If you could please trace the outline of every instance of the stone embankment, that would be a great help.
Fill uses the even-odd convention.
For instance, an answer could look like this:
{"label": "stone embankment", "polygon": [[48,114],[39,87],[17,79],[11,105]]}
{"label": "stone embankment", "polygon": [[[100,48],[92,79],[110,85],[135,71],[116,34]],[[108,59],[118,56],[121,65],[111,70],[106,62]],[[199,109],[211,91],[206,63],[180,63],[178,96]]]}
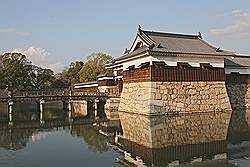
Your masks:
{"label": "stone embankment", "polygon": [[129,140],[148,147],[157,148],[181,144],[195,144],[205,142],[225,140],[227,136],[227,131],[231,113],[231,108],[224,81],[209,81],[207,82],[151,82],[129,83],[124,84],[119,107],[119,115],[123,129],[124,137]]}
{"label": "stone embankment", "polygon": [[88,114],[88,112],[87,101],[83,100],[81,101],[73,101],[72,104],[74,113],[79,116],[87,116]]}
{"label": "stone embankment", "polygon": [[240,132],[245,132],[250,130],[250,78],[248,74],[248,79],[241,80],[242,76],[237,78],[236,82],[233,82],[233,80],[228,79],[227,83],[226,83],[228,95],[229,97],[233,112],[232,111],[232,115],[229,128],[229,135]]}

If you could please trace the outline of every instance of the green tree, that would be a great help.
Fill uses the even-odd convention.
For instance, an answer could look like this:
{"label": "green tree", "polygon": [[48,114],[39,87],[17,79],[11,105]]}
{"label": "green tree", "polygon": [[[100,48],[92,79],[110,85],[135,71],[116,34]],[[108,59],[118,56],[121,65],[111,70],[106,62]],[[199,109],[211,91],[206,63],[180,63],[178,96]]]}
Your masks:
{"label": "green tree", "polygon": [[109,63],[113,61],[113,58],[110,56],[106,54],[102,53],[96,53],[98,54],[93,54],[87,57],[87,60],[82,67],[79,74],[80,74],[80,82],[96,81],[98,75],[103,74],[108,72],[109,71],[105,68],[105,64]]}
{"label": "green tree", "polygon": [[15,90],[32,89],[34,86],[33,82],[34,80],[35,75],[32,64],[31,63],[26,57],[26,56],[20,53],[6,53],[2,55],[0,59],[1,59],[3,65],[2,76],[3,74],[2,81],[2,88],[5,88],[7,85],[9,89]]}
{"label": "green tree", "polygon": [[35,73],[36,75],[34,83],[35,88],[38,89],[44,89],[51,88],[53,83],[54,83],[55,78],[54,76],[54,72],[50,69],[43,68],[36,66],[34,66]]}
{"label": "green tree", "polygon": [[69,86],[68,82],[65,80],[61,78],[57,78],[56,76],[56,78],[53,83],[52,82],[51,88],[68,88]]}
{"label": "green tree", "polygon": [[4,83],[3,85],[4,79],[3,66],[2,60],[1,59],[1,55],[0,57],[0,89],[4,87]]}
{"label": "green tree", "polygon": [[80,126],[78,125],[74,125],[72,131],[73,134],[79,136],[81,138],[83,138],[84,142],[88,144],[88,149],[89,149],[94,152],[101,152],[99,153],[105,152],[109,150],[109,147],[107,145],[108,139],[104,136],[99,133],[98,132],[93,126],[85,125]]}
{"label": "green tree", "polygon": [[[69,66],[69,68],[64,69],[62,72],[57,75],[58,76],[57,79],[57,83],[64,84],[65,84],[65,81],[68,86],[69,84],[69,86],[80,82],[79,73],[82,68],[83,64],[83,62],[81,61],[77,61],[75,62],[71,62]],[[60,80],[62,81],[59,81]]]}
{"label": "green tree", "polygon": [[0,88],[5,89],[8,85],[8,89],[15,91],[16,90],[25,90],[38,89],[42,89],[51,88],[53,83],[54,83],[55,78],[54,73],[53,71],[49,69],[45,69],[34,65],[26,58],[26,56],[20,53],[6,53],[0,56]]}

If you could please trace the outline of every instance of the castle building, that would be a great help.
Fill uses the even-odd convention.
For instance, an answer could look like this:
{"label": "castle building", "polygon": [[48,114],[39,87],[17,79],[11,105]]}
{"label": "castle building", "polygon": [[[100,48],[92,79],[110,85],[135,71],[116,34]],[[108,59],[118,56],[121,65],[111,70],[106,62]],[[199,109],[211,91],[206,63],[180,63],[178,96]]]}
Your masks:
{"label": "castle building", "polygon": [[[104,82],[106,76],[99,77],[97,83],[102,81],[100,91],[104,92],[109,88],[119,96],[119,104],[117,105],[119,116],[123,130],[123,137],[128,140],[150,148],[159,148],[176,145],[194,144],[226,140],[232,110],[230,102],[232,102],[228,93],[226,82],[232,83],[233,78],[231,74],[238,74],[239,77],[244,78],[244,83],[249,83],[249,61],[250,57],[237,55],[233,52],[220,49],[211,45],[205,41],[200,32],[196,35],[179,34],[171,33],[148,31],[143,30],[139,27],[131,47],[125,50],[124,55],[117,58],[111,63],[106,66],[113,70],[114,75],[107,78],[114,81]],[[76,89],[80,90],[81,85],[76,85]],[[82,84],[90,89],[91,85]],[[245,97],[248,99],[250,90]],[[105,86],[105,82],[110,84]],[[98,87],[96,83],[92,84]]]}

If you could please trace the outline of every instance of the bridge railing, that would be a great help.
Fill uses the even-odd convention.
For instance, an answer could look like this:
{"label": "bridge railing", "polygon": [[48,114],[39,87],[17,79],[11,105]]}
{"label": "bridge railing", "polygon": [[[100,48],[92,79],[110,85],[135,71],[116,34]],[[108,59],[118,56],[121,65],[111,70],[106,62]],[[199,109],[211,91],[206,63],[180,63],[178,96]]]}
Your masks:
{"label": "bridge railing", "polygon": [[97,92],[93,92],[85,91],[87,92],[81,91],[83,92],[73,92],[72,96],[107,96],[107,93],[103,92],[95,91]]}
{"label": "bridge railing", "polygon": [[67,100],[82,100],[91,99],[93,100],[97,98],[98,99],[105,99],[110,98],[115,96],[113,95],[108,94],[110,93],[97,91],[91,92],[70,92],[70,90],[68,89],[54,89],[52,90],[40,90],[24,91],[20,91],[12,93],[8,93],[3,96],[0,96],[0,102],[7,102],[11,100],[12,101],[37,101],[42,99],[50,101]]}
{"label": "bridge railing", "polygon": [[47,89],[45,90],[38,90],[22,91],[18,91],[13,93],[14,98],[16,96],[26,97],[29,96],[68,96],[70,92],[69,89]]}

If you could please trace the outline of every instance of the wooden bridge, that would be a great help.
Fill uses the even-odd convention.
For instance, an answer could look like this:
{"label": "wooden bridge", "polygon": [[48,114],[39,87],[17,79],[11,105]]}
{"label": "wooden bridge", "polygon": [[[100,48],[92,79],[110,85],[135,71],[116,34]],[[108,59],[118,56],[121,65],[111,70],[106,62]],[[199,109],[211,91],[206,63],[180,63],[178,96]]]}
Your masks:
{"label": "wooden bridge", "polygon": [[105,93],[95,92],[84,92],[80,95],[75,95],[71,93],[72,92],[67,89],[63,89],[57,90],[59,89],[56,89],[52,90],[43,90],[25,91],[21,91],[13,93],[7,92],[9,93],[6,93],[0,97],[0,103],[8,102],[12,101],[13,102],[40,102],[41,100],[46,101],[60,101],[79,100],[93,101],[96,99],[102,100],[106,100],[108,97],[109,96]]}
{"label": "wooden bridge", "polygon": [[[41,124],[43,124],[44,123],[43,118],[44,104],[49,101],[62,101],[63,103],[63,109],[68,112],[68,118],[71,119],[72,104],[73,101],[77,101],[84,100],[90,103],[88,104],[91,105],[95,105],[90,108],[93,108],[95,117],[99,114],[97,114],[97,108],[99,108],[94,106],[104,105],[106,103],[104,103],[109,97],[106,93],[94,92],[81,92],[81,94],[75,94],[70,91],[71,90],[65,89],[55,89],[53,90],[45,90],[25,91],[21,91],[13,93],[9,92],[5,93],[6,94],[2,93],[0,97],[0,103],[7,103],[8,105],[8,115],[9,125],[13,125],[12,112],[13,114],[13,106],[15,102],[34,102],[38,104],[39,105],[40,117]],[[104,109],[104,106],[100,107]]]}

